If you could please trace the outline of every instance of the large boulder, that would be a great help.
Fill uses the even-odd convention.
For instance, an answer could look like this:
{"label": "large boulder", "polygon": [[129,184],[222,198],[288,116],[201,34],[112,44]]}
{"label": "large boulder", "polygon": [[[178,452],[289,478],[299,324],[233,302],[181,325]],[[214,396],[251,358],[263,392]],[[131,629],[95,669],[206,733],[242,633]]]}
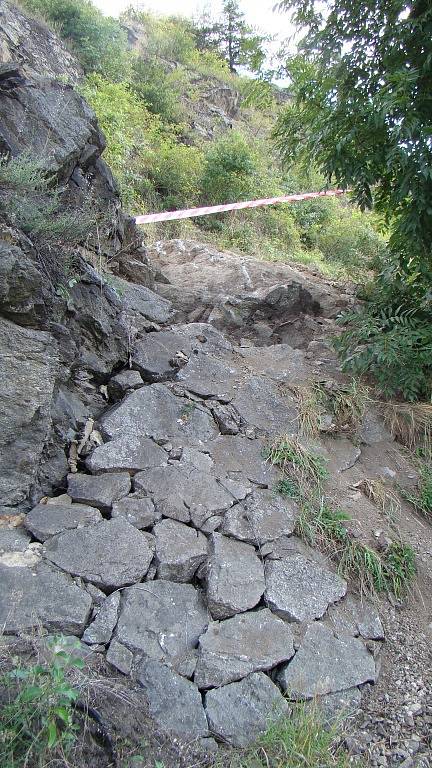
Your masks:
{"label": "large boulder", "polygon": [[163,520],[154,527],[154,534],[156,538],[156,551],[157,573],[159,578],[177,582],[186,582],[191,581],[195,573],[207,556],[207,541],[204,535],[194,529],[174,520]]}
{"label": "large boulder", "polygon": [[58,359],[56,343],[51,333],[21,327],[7,320],[0,318],[0,355],[2,362],[2,374],[0,378],[0,447],[2,471],[0,478],[0,506],[23,506],[37,484],[38,468],[51,425],[50,408],[58,367]]}
{"label": "large boulder", "polygon": [[26,515],[25,522],[25,526],[33,535],[37,539],[42,542],[54,535],[69,529],[73,529],[87,525],[91,525],[102,520],[102,515],[98,509],[82,504],[39,504]]}
{"label": "large boulder", "polygon": [[182,677],[173,670],[159,662],[151,659],[147,659],[142,662],[137,672],[137,680],[145,690],[151,715],[161,729],[180,737],[190,739],[208,736],[208,726],[199,691],[194,684]]}
{"label": "large boulder", "polygon": [[125,434],[150,437],[154,439],[172,441],[176,444],[195,443],[205,442],[216,436],[217,430],[211,416],[198,405],[189,407],[188,401],[181,397],[177,397],[163,384],[158,383],[137,390],[127,396],[124,401],[101,419],[101,428],[107,439],[114,439]]}
{"label": "large boulder", "polygon": [[159,580],[133,586],[123,591],[120,614],[115,634],[115,639],[134,652],[143,653],[149,657],[175,666],[181,664],[186,656],[196,647],[199,637],[205,630],[209,621],[208,613],[201,595],[192,585],[175,583],[168,581]]}

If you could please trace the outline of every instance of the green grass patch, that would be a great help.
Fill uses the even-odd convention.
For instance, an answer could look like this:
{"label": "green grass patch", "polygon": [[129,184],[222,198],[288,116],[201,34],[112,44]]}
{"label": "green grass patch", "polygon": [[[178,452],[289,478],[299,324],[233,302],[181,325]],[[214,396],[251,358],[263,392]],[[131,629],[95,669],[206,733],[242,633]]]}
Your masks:
{"label": "green grass patch", "polygon": [[324,725],[322,717],[317,707],[312,704],[294,705],[292,717],[282,719],[270,725],[267,731],[251,749],[225,754],[216,764],[217,768],[347,768],[352,764],[346,751],[341,745],[341,736],[339,723]]}
{"label": "green grass patch", "polygon": [[324,458],[314,453],[303,445],[297,436],[286,435],[278,439],[270,446],[265,451],[265,456],[272,464],[277,466],[284,471],[289,467],[291,472],[295,474],[299,483],[306,482],[312,483],[319,487],[329,477]]}

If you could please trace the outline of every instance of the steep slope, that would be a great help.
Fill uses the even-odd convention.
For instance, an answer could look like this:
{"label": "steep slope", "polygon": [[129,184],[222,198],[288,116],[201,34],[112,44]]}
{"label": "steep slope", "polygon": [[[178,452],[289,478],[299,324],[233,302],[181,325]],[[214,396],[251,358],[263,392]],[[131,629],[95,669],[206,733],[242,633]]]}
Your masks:
{"label": "steep slope", "polygon": [[[51,658],[44,632],[76,636],[84,667],[73,679],[87,721],[73,757],[77,766],[145,765],[184,768],[209,765],[216,750],[225,746],[244,747],[263,732],[274,714],[289,716],[291,703],[315,699],[328,717],[356,713],[358,725],[350,727],[353,752],[365,751],[378,765],[399,764],[412,754],[427,761],[430,748],[430,656],[431,531],[399,493],[416,485],[417,470],[387,430],[376,402],[340,411],[330,406],[351,384],[341,372],[329,340],[337,312],[354,301],[343,288],[286,265],[275,266],[178,239],[143,249],[138,231],[123,212],[111,173],[101,157],[105,143],[92,110],[73,88],[62,83],[61,42],[7,2],[7,25],[0,32],[4,60],[0,78],[0,134],[9,162],[1,171],[7,180],[0,194],[1,431],[2,451],[0,534],[0,616],[6,669],[18,658]],[[47,216],[46,226],[66,212],[81,220],[92,200],[96,217],[85,238],[73,243],[46,227],[34,234],[17,202],[17,189],[29,206],[52,204],[54,188],[61,209]],[[384,597],[374,605],[353,576],[366,574],[343,560],[341,553],[373,556],[385,572]],[[23,186],[22,176],[34,154],[55,178],[56,187]],[[413,575],[407,539],[414,545],[418,566],[416,589],[404,605],[395,580],[394,558],[406,581]],[[375,481],[394,502],[390,512],[366,493]],[[317,548],[323,515],[328,515],[333,532],[324,553]],[[316,385],[325,399],[304,410],[306,397]],[[307,416],[315,423],[312,437],[304,425]],[[382,732],[380,706],[386,713],[386,729]]]}

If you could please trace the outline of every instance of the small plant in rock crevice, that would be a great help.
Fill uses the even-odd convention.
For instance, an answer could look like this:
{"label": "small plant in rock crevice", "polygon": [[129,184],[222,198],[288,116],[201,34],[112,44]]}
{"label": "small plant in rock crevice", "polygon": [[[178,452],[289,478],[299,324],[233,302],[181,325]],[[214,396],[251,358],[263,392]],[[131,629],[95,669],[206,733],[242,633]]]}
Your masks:
{"label": "small plant in rock crevice", "polygon": [[282,470],[283,475],[275,488],[281,495],[296,501],[300,507],[294,533],[311,545],[317,546],[325,552],[336,562],[338,571],[343,577],[355,580],[361,592],[375,593],[391,592],[398,598],[402,597],[407,591],[416,573],[414,552],[411,546],[401,541],[393,541],[384,552],[380,553],[352,537],[349,530],[350,516],[343,510],[334,509],[324,496],[322,486],[328,475],[321,457],[317,457],[302,446],[298,437],[286,436],[276,440],[265,452],[269,461]]}
{"label": "small plant in rock crevice", "polygon": [[74,703],[78,698],[78,692],[68,680],[68,671],[72,668],[82,668],[84,662],[73,653],[73,648],[60,637],[54,637],[49,644],[50,660],[26,666],[17,663],[13,670],[0,675],[0,688],[3,706],[0,711],[0,763],[3,768],[21,768],[28,765],[43,768],[58,758],[63,764],[67,764],[67,755],[76,740],[78,726],[74,722]]}
{"label": "small plant in rock crevice", "polygon": [[420,470],[420,476],[417,491],[414,492],[403,490],[401,495],[415,507],[416,511],[432,522],[432,465],[428,463],[423,465]]}
{"label": "small plant in rock crevice", "polygon": [[[369,396],[367,388],[354,378],[348,384],[338,384],[332,381],[315,381],[305,387],[299,387],[295,389],[299,405],[300,433],[307,437],[314,437],[323,431],[335,434],[356,435],[362,424]],[[331,415],[331,425],[325,426],[325,415]]]}

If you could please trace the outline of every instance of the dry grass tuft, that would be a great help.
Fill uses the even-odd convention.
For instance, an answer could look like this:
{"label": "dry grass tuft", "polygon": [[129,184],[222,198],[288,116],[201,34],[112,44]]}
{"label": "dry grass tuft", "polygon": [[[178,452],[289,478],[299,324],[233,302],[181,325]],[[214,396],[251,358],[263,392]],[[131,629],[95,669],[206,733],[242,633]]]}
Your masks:
{"label": "dry grass tuft", "polygon": [[418,447],[422,447],[429,456],[432,454],[432,404],[428,403],[415,403],[389,402],[385,403],[379,402],[378,404],[383,415],[385,425],[396,440],[412,450]]}

